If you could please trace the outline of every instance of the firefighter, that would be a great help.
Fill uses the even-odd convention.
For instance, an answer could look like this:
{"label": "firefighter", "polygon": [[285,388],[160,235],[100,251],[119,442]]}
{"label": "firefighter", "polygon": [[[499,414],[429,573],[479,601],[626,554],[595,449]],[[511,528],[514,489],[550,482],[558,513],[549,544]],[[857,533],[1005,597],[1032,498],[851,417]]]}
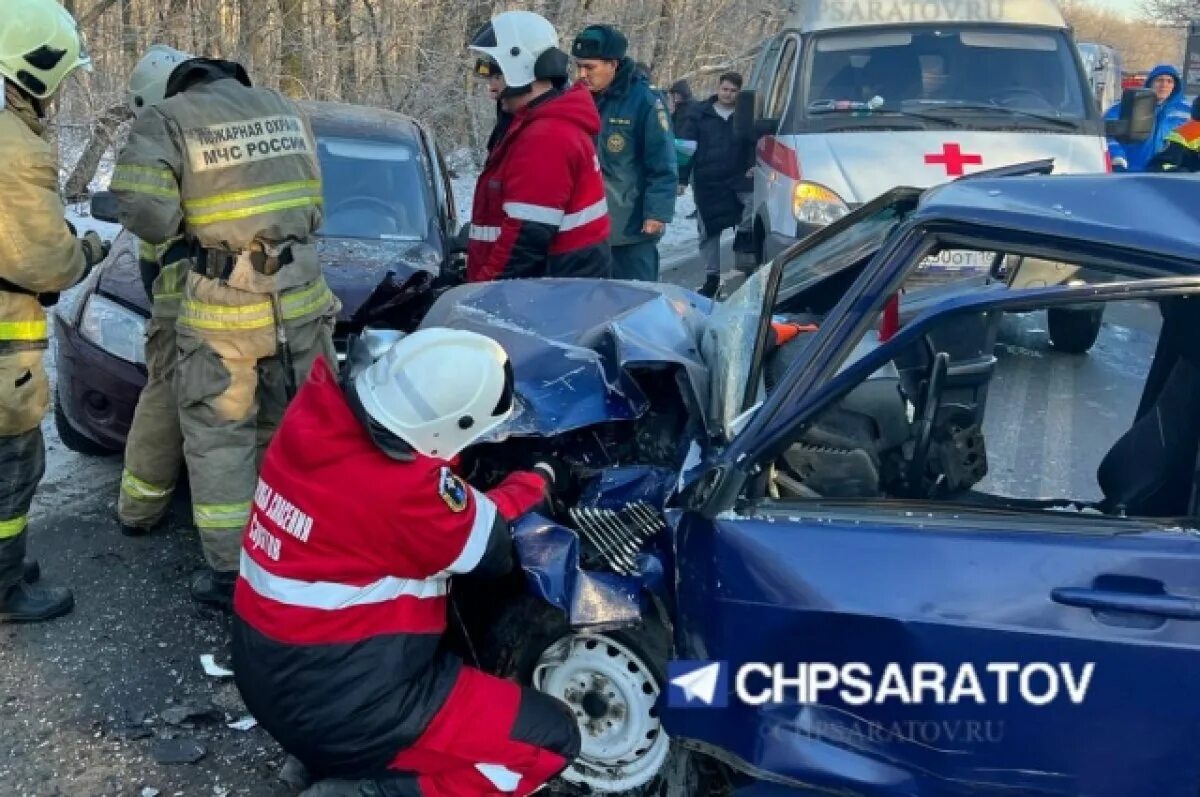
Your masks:
{"label": "firefighter", "polygon": [[[175,323],[182,295],[183,281],[189,271],[188,250],[182,236],[173,236],[159,246],[142,241],[139,246],[139,266],[144,286],[152,303],[151,318],[147,325],[145,339],[146,384],[139,397],[126,443],[124,468],[119,489],[117,511],[122,531],[128,535],[142,534],[159,524],[168,511],[183,457],[178,404],[174,388],[176,349]],[[128,104],[136,119],[165,99],[166,81],[174,67],[194,57],[164,45],[153,45],[134,69],[129,82]]]}
{"label": "firefighter", "polygon": [[538,462],[532,471],[516,471],[489,492],[477,491],[455,473],[459,453],[504,422],[513,413],[513,375],[505,350],[492,339],[467,331],[429,327],[402,338],[368,367],[347,369],[340,384],[326,361],[318,361],[267,450],[243,546],[236,590],[232,648],[236,684],[252,715],[312,776],[324,779],[306,795],[527,795],[560,772],[579,753],[581,732],[568,706],[552,697],[468,667],[443,646],[450,579],[457,574],[503,576],[514,568],[510,522],[542,503],[550,490],[565,487],[570,476],[560,464]]}
{"label": "firefighter", "polygon": [[1151,172],[1200,172],[1200,96],[1192,104],[1191,120],[1178,127],[1167,136],[1165,148],[1152,159],[1147,170]]}
{"label": "firefighter", "polygon": [[231,61],[195,57],[178,64],[163,60],[159,67],[167,72],[163,101],[145,109],[132,125],[127,144],[119,156],[112,186],[119,202],[121,223],[144,242],[160,246],[180,235],[188,248],[189,266],[176,325],[176,388],[194,518],[209,568],[192,580],[193,599],[229,609],[236,575],[240,533],[248,521],[258,459],[294,391],[320,353],[336,362],[331,333],[340,303],[325,284],[312,235],[322,223],[322,189],[313,132],[301,109],[276,91],[254,87],[242,66]]}
{"label": "firefighter", "polygon": [[37,485],[45,472],[45,450],[40,425],[49,404],[48,380],[43,365],[43,352],[48,346],[47,322],[43,306],[53,304],[59,292],[79,282],[107,253],[107,247],[93,231],[78,239],[65,219],[65,208],[58,193],[58,171],[49,145],[43,140],[45,107],[75,69],[92,69],[74,19],[54,0],[6,0],[0,19],[0,201],[0,621],[45,621],[71,612],[75,601],[70,589],[34,586],[41,572],[35,561],[25,561],[27,517]]}
{"label": "firefighter", "polygon": [[604,184],[593,140],[600,128],[599,116],[590,94],[583,85],[564,90],[568,77],[567,55],[558,48],[558,35],[547,19],[527,11],[509,11],[498,15],[477,34],[470,47],[491,61],[502,75],[504,87],[498,94],[504,111],[514,115],[499,141],[491,150],[475,188],[466,278],[471,282],[514,277],[610,277],[611,261],[608,241],[610,230]]}

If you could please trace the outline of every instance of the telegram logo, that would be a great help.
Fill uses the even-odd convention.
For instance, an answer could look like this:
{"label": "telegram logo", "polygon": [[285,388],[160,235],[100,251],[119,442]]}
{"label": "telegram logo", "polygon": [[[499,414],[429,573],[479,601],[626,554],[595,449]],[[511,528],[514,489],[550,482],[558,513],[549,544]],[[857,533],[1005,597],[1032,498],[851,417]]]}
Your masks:
{"label": "telegram logo", "polygon": [[728,663],[721,661],[716,662],[700,661],[670,661],[668,665],[668,676],[669,684],[668,705],[673,708],[725,708],[728,704]]}

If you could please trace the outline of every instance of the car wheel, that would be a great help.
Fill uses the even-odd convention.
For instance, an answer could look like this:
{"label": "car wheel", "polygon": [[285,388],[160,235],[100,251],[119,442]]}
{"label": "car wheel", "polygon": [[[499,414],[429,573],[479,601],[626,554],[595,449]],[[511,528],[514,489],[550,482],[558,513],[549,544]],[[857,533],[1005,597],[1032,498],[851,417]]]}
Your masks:
{"label": "car wheel", "polygon": [[1097,309],[1052,308],[1047,311],[1048,319],[1048,330],[1051,343],[1055,349],[1072,354],[1083,354],[1089,351],[1096,341],[1102,326],[1103,306]]}
{"label": "car wheel", "polygon": [[612,794],[627,797],[695,797],[702,794],[698,755],[672,742],[662,728],[655,703],[665,682],[665,665],[670,649],[670,637],[661,625],[648,623],[637,629],[597,633],[572,630],[561,611],[527,595],[509,606],[493,626],[483,656],[486,669],[557,697],[569,706],[578,720],[582,738],[581,756],[547,789],[551,795]]}
{"label": "car wheel", "polygon": [[74,428],[62,407],[61,398],[57,391],[55,391],[54,409],[55,425],[59,437],[66,447],[75,452],[91,456],[109,456],[116,452],[94,441]]}

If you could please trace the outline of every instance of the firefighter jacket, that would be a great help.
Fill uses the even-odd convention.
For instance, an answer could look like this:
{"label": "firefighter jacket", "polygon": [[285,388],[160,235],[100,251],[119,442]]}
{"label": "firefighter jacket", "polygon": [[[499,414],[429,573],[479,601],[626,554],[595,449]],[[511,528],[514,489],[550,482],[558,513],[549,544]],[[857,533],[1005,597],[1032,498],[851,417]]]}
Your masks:
{"label": "firefighter jacket", "polygon": [[472,282],[519,277],[610,277],[611,263],[607,242],[610,231],[604,185],[592,138],[599,131],[599,119],[593,102],[585,88],[578,87],[562,92],[552,92],[537,99],[515,114],[499,143],[491,151],[475,189],[468,253],[467,279]]}
{"label": "firefighter jacket", "polygon": [[1155,172],[1177,171],[1182,172],[1200,172],[1200,121],[1192,120],[1177,128],[1167,136],[1165,148],[1151,162],[1148,171]]}
{"label": "firefighter jacket", "polygon": [[[121,152],[110,188],[118,198],[121,223],[145,243],[159,245],[180,234],[200,256],[199,269],[244,293],[241,304],[254,306],[232,321],[249,330],[257,320],[270,324],[271,307],[249,294],[272,294],[312,285],[315,291],[285,298],[283,311],[289,321],[300,322],[326,312],[334,299],[324,283],[316,249],[311,237],[323,221],[320,173],[313,132],[302,112],[289,100],[274,90],[251,87],[239,66],[199,58],[173,73],[164,102],[147,110],[133,123],[127,144]],[[185,297],[179,322],[202,329],[214,329],[231,321],[223,315]],[[232,303],[231,293],[224,290],[221,303]],[[251,253],[261,252],[257,263]]]}
{"label": "firefighter jacket", "polygon": [[657,241],[660,236],[652,236],[641,232],[646,220],[655,220],[668,224],[673,219],[678,179],[678,171],[673,132],[662,96],[651,88],[648,80],[636,71],[634,62],[626,57],[621,62],[612,85],[594,98],[601,120],[597,147],[607,193],[612,226],[611,245],[618,246]]}
{"label": "firefighter jacket", "polygon": [[462,666],[438,645],[446,624],[449,579],[456,573],[505,574],[512,568],[512,542],[508,523],[543,501],[546,485],[540,474],[516,473],[486,494],[464,483],[446,462],[416,454],[408,463],[390,458],[372,441],[325,360],[319,359],[290,407],[265,456],[243,542],[239,577],[235,588],[233,650],[237,685],[253,716],[289,752],[326,777],[385,769],[398,752],[412,745],[445,702]]}
{"label": "firefighter jacket", "polygon": [[[50,147],[40,136],[43,128],[30,101],[0,78],[0,186],[0,287],[0,356],[45,349],[48,345],[47,319],[36,294],[63,291],[75,284],[88,271],[83,248],[65,222],[65,209],[58,192],[58,171]],[[22,411],[36,427],[47,406]],[[19,434],[29,429],[0,428],[0,435]]]}

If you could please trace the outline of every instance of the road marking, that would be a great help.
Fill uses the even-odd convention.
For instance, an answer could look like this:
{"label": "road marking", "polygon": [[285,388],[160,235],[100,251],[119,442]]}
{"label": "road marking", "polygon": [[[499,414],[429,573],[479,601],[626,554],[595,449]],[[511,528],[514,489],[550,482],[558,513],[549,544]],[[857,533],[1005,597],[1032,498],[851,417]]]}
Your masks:
{"label": "road marking", "polygon": [[1050,498],[1067,498],[1073,496],[1072,480],[1073,466],[1073,420],[1075,412],[1075,401],[1076,363],[1072,360],[1060,357],[1048,358],[1050,369],[1042,453],[1040,495]]}

